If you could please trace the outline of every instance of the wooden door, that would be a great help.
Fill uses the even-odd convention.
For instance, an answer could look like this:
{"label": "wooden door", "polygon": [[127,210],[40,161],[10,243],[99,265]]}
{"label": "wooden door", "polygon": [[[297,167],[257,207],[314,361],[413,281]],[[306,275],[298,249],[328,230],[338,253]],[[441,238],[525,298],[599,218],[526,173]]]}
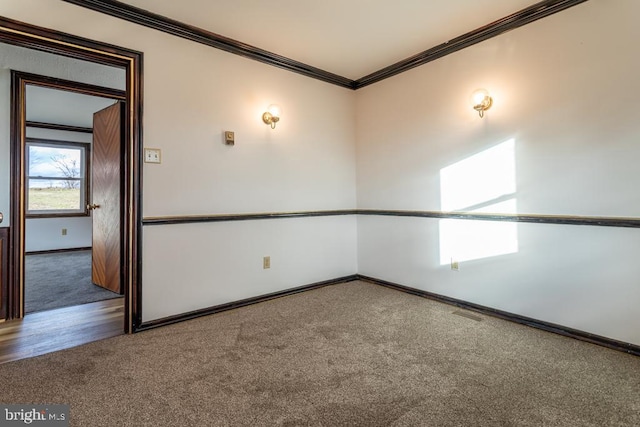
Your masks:
{"label": "wooden door", "polygon": [[93,137],[91,174],[92,188],[92,195],[89,207],[92,211],[93,234],[92,241],[92,281],[97,285],[122,295],[123,291],[121,280],[122,252],[121,247],[122,231],[121,227],[122,219],[122,158],[121,154],[124,140],[124,102],[117,103],[98,112],[94,113],[93,124]]}

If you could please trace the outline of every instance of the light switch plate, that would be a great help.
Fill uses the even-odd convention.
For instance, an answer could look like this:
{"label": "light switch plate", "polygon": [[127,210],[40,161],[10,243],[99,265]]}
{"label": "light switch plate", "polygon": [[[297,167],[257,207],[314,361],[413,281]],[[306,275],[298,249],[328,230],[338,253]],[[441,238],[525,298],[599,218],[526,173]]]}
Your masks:
{"label": "light switch plate", "polygon": [[161,151],[160,149],[152,148],[145,148],[144,151],[144,162],[147,163],[153,163],[160,164],[161,162]]}

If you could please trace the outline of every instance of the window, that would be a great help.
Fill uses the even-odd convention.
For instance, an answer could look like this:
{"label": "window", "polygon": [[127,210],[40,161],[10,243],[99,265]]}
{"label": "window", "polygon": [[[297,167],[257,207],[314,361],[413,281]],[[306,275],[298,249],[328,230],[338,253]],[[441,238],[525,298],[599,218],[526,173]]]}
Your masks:
{"label": "window", "polygon": [[26,181],[27,186],[26,203],[26,210],[27,216],[61,216],[88,215],[86,208],[88,189],[87,183],[89,144],[45,140],[27,139],[25,151],[26,161]]}

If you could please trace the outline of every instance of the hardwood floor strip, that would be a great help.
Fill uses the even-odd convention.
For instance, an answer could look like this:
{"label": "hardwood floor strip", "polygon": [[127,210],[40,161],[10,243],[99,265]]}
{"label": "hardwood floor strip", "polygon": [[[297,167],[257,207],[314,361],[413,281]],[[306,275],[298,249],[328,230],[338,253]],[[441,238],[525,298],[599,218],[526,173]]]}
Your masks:
{"label": "hardwood floor strip", "polygon": [[29,314],[22,320],[9,321],[0,324],[0,364],[12,361],[44,354],[73,347],[95,341],[119,335],[124,333],[124,298],[109,300]]}

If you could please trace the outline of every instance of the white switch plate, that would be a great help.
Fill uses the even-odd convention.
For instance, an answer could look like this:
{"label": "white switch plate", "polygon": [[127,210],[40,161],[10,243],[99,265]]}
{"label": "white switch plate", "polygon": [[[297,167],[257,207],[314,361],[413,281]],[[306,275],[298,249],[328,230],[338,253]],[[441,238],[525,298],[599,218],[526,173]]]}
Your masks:
{"label": "white switch plate", "polygon": [[144,162],[147,163],[157,163],[157,164],[161,163],[161,151],[160,149],[152,148],[145,148],[144,151]]}

